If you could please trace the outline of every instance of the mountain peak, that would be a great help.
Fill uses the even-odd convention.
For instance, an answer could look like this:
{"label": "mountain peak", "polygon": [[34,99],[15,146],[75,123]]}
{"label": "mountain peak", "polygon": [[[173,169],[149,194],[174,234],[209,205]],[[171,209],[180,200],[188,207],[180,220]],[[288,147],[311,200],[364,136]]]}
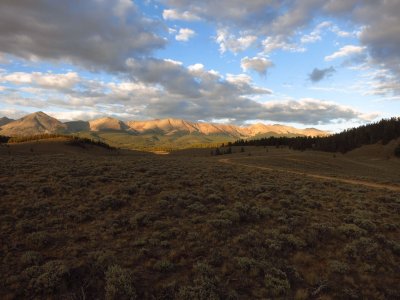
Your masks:
{"label": "mountain peak", "polygon": [[1,134],[4,135],[14,136],[27,135],[31,135],[47,133],[58,133],[66,131],[67,126],[58,120],[48,115],[41,111],[39,111],[27,115],[17,120],[13,121],[1,126]]}
{"label": "mountain peak", "polygon": [[89,121],[89,126],[91,131],[120,131],[127,130],[130,128],[124,122],[115,118],[109,117],[104,117]]}

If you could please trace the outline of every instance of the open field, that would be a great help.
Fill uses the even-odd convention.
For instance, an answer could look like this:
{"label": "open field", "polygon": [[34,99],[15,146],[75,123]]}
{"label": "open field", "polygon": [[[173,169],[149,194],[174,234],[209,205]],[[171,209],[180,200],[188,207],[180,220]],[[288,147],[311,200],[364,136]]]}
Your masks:
{"label": "open field", "polygon": [[[400,188],[400,159],[383,156],[376,157],[347,155],[270,148],[234,148],[234,155],[210,156],[210,150],[185,150],[164,155],[124,151],[110,151],[92,146],[84,149],[64,145],[59,141],[20,144],[0,148],[0,275],[0,298],[67,299],[339,299],[400,299],[400,193],[391,187]],[[378,187],[367,184],[380,183]]]}

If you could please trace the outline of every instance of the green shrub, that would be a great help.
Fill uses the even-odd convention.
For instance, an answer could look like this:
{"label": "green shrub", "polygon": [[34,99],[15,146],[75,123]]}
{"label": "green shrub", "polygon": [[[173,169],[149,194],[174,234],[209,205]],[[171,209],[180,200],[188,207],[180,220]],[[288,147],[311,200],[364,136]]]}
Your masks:
{"label": "green shrub", "polygon": [[135,289],[133,281],[133,277],[130,271],[121,267],[117,265],[113,265],[108,268],[105,275],[105,279],[106,283],[105,288],[105,299],[108,300],[120,300],[118,299],[124,300],[137,299],[136,289]]}

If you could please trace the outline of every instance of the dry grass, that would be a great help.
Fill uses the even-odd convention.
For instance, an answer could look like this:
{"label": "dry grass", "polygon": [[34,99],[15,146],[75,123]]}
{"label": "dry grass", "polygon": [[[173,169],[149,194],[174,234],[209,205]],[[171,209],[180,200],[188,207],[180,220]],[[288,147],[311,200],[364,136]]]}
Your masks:
{"label": "dry grass", "polygon": [[[146,155],[102,152],[95,149],[59,151],[66,146],[57,146],[57,153],[41,153],[37,148],[33,151],[0,150],[0,217],[1,237],[0,298],[69,299],[272,299],[399,299],[400,274],[400,197],[395,192],[315,179],[288,173],[254,169],[220,163],[220,157],[211,157],[209,151],[180,152],[169,155]],[[225,156],[250,161],[258,165],[275,163],[281,167],[299,168],[307,171],[336,172],[336,176],[373,178],[373,174],[363,174],[364,166],[350,174],[343,164],[348,158],[335,158],[343,169],[331,169],[329,161],[314,155],[318,167],[309,163],[310,153],[300,153],[291,158],[307,160],[297,165],[290,164],[286,151],[260,148]],[[390,173],[384,173],[382,180],[398,183],[398,178],[390,178]]]}

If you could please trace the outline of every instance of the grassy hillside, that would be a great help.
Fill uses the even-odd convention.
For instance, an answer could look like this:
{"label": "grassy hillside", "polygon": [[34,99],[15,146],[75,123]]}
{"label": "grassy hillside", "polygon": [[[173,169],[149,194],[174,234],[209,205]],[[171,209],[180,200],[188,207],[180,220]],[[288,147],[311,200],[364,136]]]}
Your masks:
{"label": "grassy hillside", "polygon": [[80,132],[75,134],[81,137],[86,137],[92,139],[97,139],[101,141],[106,142],[112,146],[126,149],[145,150],[149,150],[162,149],[166,150],[175,149],[183,149],[197,147],[215,147],[223,143],[232,142],[234,138],[224,135],[205,135],[196,133],[188,134],[184,134],[180,133],[171,135],[151,134],[146,134],[138,135],[125,132],[104,132]]}

